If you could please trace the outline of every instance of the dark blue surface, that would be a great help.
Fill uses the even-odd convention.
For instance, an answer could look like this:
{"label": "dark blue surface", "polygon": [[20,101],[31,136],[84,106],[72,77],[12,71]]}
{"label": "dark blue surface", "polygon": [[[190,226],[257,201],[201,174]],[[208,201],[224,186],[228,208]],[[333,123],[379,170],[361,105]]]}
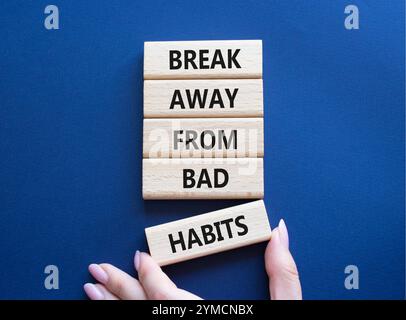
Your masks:
{"label": "dark blue surface", "polygon": [[[48,31],[43,27],[45,1],[0,1],[0,298],[84,298],[82,284],[91,279],[86,266],[92,262],[110,262],[133,274],[132,257],[136,249],[146,250],[145,227],[237,204],[244,201],[143,201],[141,195],[143,42],[149,40],[262,39],[264,44],[265,158],[266,203],[272,227],[283,217],[290,231],[292,251],[299,267],[305,298],[403,298],[405,293],[404,145],[404,40],[404,1],[142,1],[56,1],[60,11],[60,30]],[[267,280],[263,265],[265,243],[164,268],[178,285],[206,298],[268,298]],[[347,291],[344,287],[344,267],[351,263],[360,268],[360,290]],[[48,291],[43,286],[44,266],[56,264],[60,271],[60,289]],[[360,30],[347,31],[344,27],[344,7],[351,3],[360,9]]]}

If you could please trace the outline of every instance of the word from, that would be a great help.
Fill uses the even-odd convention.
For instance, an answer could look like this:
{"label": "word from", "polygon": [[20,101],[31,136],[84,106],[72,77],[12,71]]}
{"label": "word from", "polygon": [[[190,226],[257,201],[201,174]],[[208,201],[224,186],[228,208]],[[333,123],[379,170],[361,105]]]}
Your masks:
{"label": "word from", "polygon": [[178,151],[181,143],[185,146],[186,150],[190,150],[190,147],[193,146],[193,149],[196,150],[200,149],[199,146],[206,150],[210,150],[214,149],[217,143],[219,150],[225,149],[226,150],[233,149],[237,149],[237,130],[231,130],[230,134],[228,138],[223,130],[218,130],[217,134],[212,130],[205,130],[200,133],[200,138],[198,131],[192,130],[174,130],[173,135],[174,149]]}

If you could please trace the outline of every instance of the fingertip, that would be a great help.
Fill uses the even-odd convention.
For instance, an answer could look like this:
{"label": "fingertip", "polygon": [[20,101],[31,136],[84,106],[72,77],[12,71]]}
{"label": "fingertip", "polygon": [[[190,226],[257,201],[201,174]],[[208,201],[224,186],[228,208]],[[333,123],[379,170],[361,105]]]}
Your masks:
{"label": "fingertip", "polygon": [[278,227],[277,227],[273,229],[271,233],[271,238],[268,242],[267,247],[266,245],[265,255],[264,253],[266,271],[269,272],[269,269],[271,261],[271,254],[275,251],[274,248],[277,244],[278,241],[279,243],[279,238]]}
{"label": "fingertip", "polygon": [[104,300],[119,300],[119,298],[107,289],[103,284],[97,283],[94,285],[102,292],[104,296]]}
{"label": "fingertip", "polygon": [[138,272],[143,272],[143,270],[152,268],[155,269],[161,269],[160,267],[155,261],[148,253],[144,252],[138,252]]}
{"label": "fingertip", "polygon": [[280,242],[279,232],[279,228],[277,227],[271,231],[271,237],[267,245],[266,252],[266,253],[270,253],[269,252],[272,248],[273,247],[277,246]]}
{"label": "fingertip", "polygon": [[99,282],[103,284],[106,284],[108,281],[108,275],[106,271],[100,266],[102,265],[94,264],[90,264],[88,268],[90,274]]}
{"label": "fingertip", "polygon": [[271,238],[267,246],[265,253],[265,265],[266,271],[270,280],[270,292],[272,299],[301,299],[301,288],[297,268],[295,263],[286,243],[286,239],[282,239],[281,230],[282,223],[272,231]]}
{"label": "fingertip", "polygon": [[91,283],[87,283],[82,287],[89,298],[89,299],[94,300],[104,300],[104,296],[100,289],[95,286],[95,285]]}
{"label": "fingertip", "polygon": [[289,239],[288,230],[285,221],[282,219],[281,219],[278,225],[278,230],[281,242],[285,247],[287,249],[289,249]]}

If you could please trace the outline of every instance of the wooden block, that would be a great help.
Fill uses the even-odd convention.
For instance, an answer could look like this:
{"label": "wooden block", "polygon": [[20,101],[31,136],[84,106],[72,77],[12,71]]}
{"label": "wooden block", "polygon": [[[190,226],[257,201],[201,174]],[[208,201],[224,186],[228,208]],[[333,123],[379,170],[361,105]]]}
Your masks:
{"label": "wooden block", "polygon": [[263,200],[252,202],[180,220],[151,227],[145,229],[148,244],[151,255],[158,264],[162,266],[220,252],[269,240],[271,236],[271,230],[265,206]]}
{"label": "wooden block", "polygon": [[195,117],[199,118],[212,117],[263,117],[263,88],[262,79],[235,79],[211,80],[144,80],[144,118],[172,118]]}
{"label": "wooden block", "polygon": [[171,79],[212,78],[262,78],[262,40],[230,40],[226,41],[200,41],[144,42],[144,79]]}
{"label": "wooden block", "polygon": [[263,174],[263,158],[219,158],[197,159],[181,159],[143,159],[143,198],[147,200],[152,199],[242,199],[256,199],[263,198],[264,193]]}
{"label": "wooden block", "polygon": [[185,118],[181,119],[144,119],[143,150],[143,158],[174,158],[229,157],[262,157],[264,153],[263,136],[263,118],[210,118],[190,119]]}

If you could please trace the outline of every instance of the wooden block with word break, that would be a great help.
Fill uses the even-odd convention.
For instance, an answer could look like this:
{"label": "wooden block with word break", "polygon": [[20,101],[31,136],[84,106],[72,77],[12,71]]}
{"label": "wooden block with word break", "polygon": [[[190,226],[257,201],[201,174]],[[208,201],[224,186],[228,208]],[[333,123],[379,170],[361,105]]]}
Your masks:
{"label": "wooden block with word break", "polygon": [[264,152],[263,135],[263,118],[207,118],[193,119],[184,118],[180,119],[144,119],[143,140],[143,158],[179,158],[224,157],[263,157]]}
{"label": "wooden block with word break", "polygon": [[176,221],[155,226],[145,229],[148,244],[151,255],[158,264],[162,266],[220,252],[269,240],[271,236],[271,229],[263,200],[248,203]]}
{"label": "wooden block with word break", "polygon": [[263,198],[264,194],[263,169],[263,158],[221,158],[187,159],[180,158],[178,159],[143,159],[143,183],[142,190],[144,199],[148,200],[167,199],[165,200],[178,199],[258,199]]}
{"label": "wooden block with word break", "polygon": [[262,40],[228,40],[224,41],[178,41],[156,42],[144,42],[144,79],[171,79],[214,78],[262,78]]}
{"label": "wooden block with word break", "polygon": [[144,80],[144,118],[174,118],[193,117],[197,118],[214,117],[263,117],[263,84],[262,79],[231,79],[219,80]]}

